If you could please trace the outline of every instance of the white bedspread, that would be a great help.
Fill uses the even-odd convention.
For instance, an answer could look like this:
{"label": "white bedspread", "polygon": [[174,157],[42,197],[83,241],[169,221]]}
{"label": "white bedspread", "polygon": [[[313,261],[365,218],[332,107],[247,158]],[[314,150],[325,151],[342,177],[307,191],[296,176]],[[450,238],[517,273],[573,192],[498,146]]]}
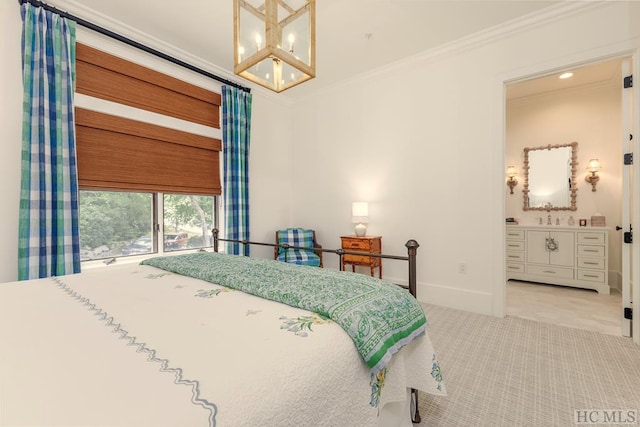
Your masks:
{"label": "white bedspread", "polygon": [[149,426],[377,426],[379,410],[385,412],[385,403],[405,400],[407,386],[436,394],[445,394],[429,336],[422,336],[396,354],[388,368],[378,408],[370,406],[372,391],[370,373],[347,334],[336,324],[305,311],[148,266],[122,265],[56,278],[0,284],[0,425]]}

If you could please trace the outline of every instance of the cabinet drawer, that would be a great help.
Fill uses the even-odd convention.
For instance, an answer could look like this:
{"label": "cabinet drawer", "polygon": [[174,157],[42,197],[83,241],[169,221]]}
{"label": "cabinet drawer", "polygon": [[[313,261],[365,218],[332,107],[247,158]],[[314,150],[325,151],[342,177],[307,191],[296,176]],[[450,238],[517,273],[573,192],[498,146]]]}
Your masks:
{"label": "cabinet drawer", "polygon": [[525,236],[524,230],[507,230],[506,233],[506,240],[524,240],[524,236]]}
{"label": "cabinet drawer", "polygon": [[605,268],[605,260],[602,258],[585,258],[579,257],[578,260],[578,267],[594,269],[599,269],[604,270]]}
{"label": "cabinet drawer", "polygon": [[597,257],[605,257],[605,246],[596,246],[578,245],[578,256]]}
{"label": "cabinet drawer", "polygon": [[520,251],[524,251],[525,247],[525,242],[523,241],[506,241],[506,248],[508,251],[513,250]]}
{"label": "cabinet drawer", "polygon": [[581,280],[593,282],[604,283],[605,281],[605,271],[583,270],[579,269],[577,273],[578,275],[578,279]]}
{"label": "cabinet drawer", "polygon": [[577,244],[596,244],[605,245],[605,234],[600,232],[577,232]]}
{"label": "cabinet drawer", "polygon": [[367,239],[357,239],[343,238],[342,243],[342,248],[346,250],[360,251],[364,251],[369,252],[371,248],[371,240]]}
{"label": "cabinet drawer", "polygon": [[507,272],[516,273],[525,273],[524,264],[513,263],[507,262],[506,267]]}
{"label": "cabinet drawer", "polygon": [[506,256],[506,261],[517,262],[524,262],[525,260],[524,252],[513,252],[507,251]]}
{"label": "cabinet drawer", "polygon": [[376,257],[371,257],[345,254],[342,260],[346,263],[353,264],[365,265],[378,266],[380,263],[380,258]]}
{"label": "cabinet drawer", "polygon": [[527,273],[530,274],[561,278],[566,279],[573,279],[573,269],[547,266],[529,265],[527,267]]}

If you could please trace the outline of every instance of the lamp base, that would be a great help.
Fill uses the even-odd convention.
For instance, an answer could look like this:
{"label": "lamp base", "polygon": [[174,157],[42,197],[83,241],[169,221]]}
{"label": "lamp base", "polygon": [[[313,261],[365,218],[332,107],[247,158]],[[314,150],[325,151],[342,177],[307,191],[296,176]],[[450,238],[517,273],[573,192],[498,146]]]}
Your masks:
{"label": "lamp base", "polygon": [[356,236],[361,237],[365,236],[366,232],[366,227],[364,224],[360,223],[355,226],[355,232]]}

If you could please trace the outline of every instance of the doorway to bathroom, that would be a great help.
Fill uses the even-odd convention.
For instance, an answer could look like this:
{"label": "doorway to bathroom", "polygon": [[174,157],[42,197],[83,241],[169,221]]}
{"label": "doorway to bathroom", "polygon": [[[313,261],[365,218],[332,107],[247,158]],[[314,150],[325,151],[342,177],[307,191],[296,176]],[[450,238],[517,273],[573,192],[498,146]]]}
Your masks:
{"label": "doorway to bathroom", "polygon": [[[508,219],[507,232],[526,226],[539,227],[545,230],[593,230],[604,217],[607,243],[597,249],[603,253],[598,260],[599,266],[588,266],[583,271],[578,267],[591,259],[581,258],[579,251],[585,249],[575,241],[563,245],[573,245],[570,262],[557,271],[548,270],[549,274],[566,274],[568,284],[586,271],[596,281],[604,281],[610,294],[580,288],[574,283],[563,287],[563,278],[546,281],[554,284],[544,284],[537,280],[526,280],[526,271],[534,266],[527,263],[526,239],[522,240],[522,252],[513,252],[523,259],[512,264],[524,273],[506,283],[506,315],[616,335],[630,335],[630,321],[622,319],[623,307],[631,304],[630,283],[623,287],[623,276],[629,276],[630,254],[623,247],[624,222],[629,229],[629,208],[632,204],[629,172],[620,160],[627,149],[623,136],[632,132],[624,128],[631,123],[627,109],[631,104],[621,87],[623,79],[630,70],[631,57],[622,57],[592,63],[508,84],[506,92],[506,162],[505,169],[517,183],[505,188],[505,211]],[[564,184],[575,190],[575,210],[563,210],[551,205],[545,210],[530,210],[524,202],[529,193],[529,166],[527,154],[541,147],[576,143],[577,166],[573,180],[568,170],[569,182]],[[590,160],[598,159],[599,166],[592,175],[587,169]],[[547,169],[541,175],[552,176],[555,172]],[[545,270],[537,272],[538,276],[546,274]],[[586,180],[595,175],[597,179]],[[581,234],[572,232],[572,237]],[[547,239],[555,240],[552,234]]]}

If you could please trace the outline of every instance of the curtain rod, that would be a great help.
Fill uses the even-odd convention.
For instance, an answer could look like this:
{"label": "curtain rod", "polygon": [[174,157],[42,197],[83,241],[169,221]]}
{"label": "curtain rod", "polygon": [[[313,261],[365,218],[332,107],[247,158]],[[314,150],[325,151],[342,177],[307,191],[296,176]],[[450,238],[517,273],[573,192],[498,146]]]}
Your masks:
{"label": "curtain rod", "polygon": [[225,84],[235,87],[244,91],[250,93],[251,89],[202,69],[178,59],[128,38],[80,18],[58,9],[38,0],[18,0],[19,4],[29,3],[35,7],[39,7],[57,14],[65,18],[75,21],[77,24],[99,33],[156,56],[175,64]]}

